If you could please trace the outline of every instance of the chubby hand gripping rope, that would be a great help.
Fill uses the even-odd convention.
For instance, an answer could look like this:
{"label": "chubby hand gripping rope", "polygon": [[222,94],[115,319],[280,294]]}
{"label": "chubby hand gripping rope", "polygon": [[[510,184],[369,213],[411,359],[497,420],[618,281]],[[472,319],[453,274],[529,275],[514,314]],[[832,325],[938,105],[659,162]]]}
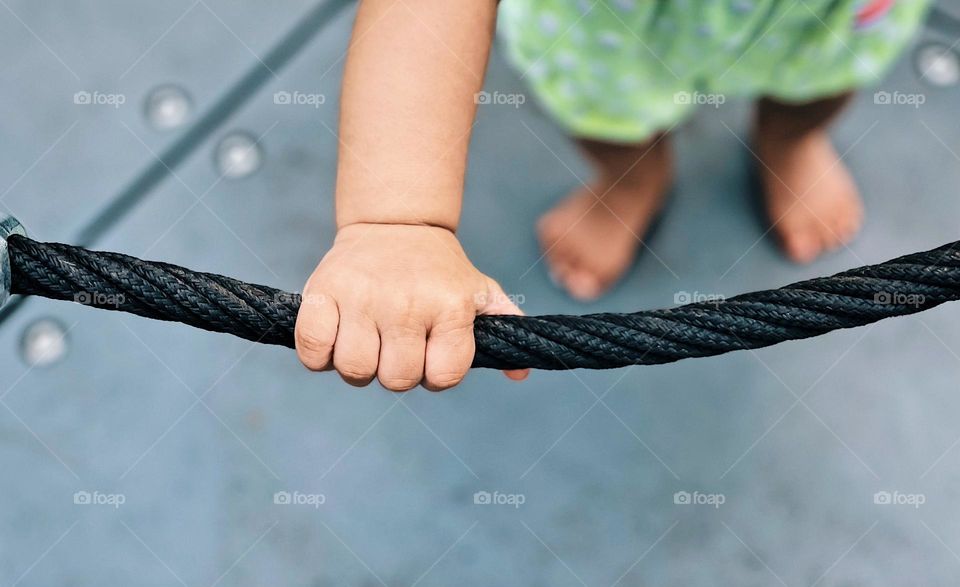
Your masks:
{"label": "chubby hand gripping rope", "polygon": [[[688,304],[668,309],[575,316],[480,316],[475,321],[476,355],[472,366],[502,369],[606,369],[638,364],[649,365],[762,347],[871,323],[885,318],[916,313],[960,298],[960,241],[928,251],[911,254],[876,265],[860,267],[831,276],[796,283],[777,289],[748,293],[718,302]],[[197,272],[171,264],[143,260],[117,253],[92,251],[66,244],[37,242],[27,237],[20,223],[10,216],[0,219],[0,303],[12,293],[72,301],[160,320],[179,322],[210,331],[227,333],[256,342],[294,347],[293,332],[301,296],[215,274]]]}

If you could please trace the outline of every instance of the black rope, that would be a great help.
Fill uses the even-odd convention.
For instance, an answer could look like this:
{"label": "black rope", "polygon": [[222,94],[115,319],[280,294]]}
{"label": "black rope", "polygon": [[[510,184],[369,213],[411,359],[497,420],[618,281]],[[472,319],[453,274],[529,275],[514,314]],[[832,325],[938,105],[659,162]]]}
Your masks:
{"label": "black rope", "polygon": [[[837,329],[860,326],[889,317],[916,313],[960,298],[960,242],[875,265],[853,269],[834,276],[803,281],[778,289],[743,294],[729,299],[626,314],[596,314],[581,316],[481,316],[475,321],[476,354],[473,367],[559,369],[585,368],[602,369],[638,364],[658,364],[772,345],[780,342],[816,336]],[[14,293],[80,302],[95,307],[126,312],[154,319],[173,321],[262,343],[294,347],[293,330],[301,299],[299,295],[164,263],[147,261],[116,253],[96,252],[65,244],[37,242],[15,234],[8,239]]]}

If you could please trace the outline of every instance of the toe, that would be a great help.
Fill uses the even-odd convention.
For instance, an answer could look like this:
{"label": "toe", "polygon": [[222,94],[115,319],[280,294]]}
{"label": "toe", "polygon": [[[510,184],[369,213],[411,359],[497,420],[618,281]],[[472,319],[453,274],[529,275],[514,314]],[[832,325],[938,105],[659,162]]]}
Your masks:
{"label": "toe", "polygon": [[821,228],[822,234],[821,240],[823,248],[828,251],[834,251],[841,247],[846,242],[839,222],[835,221],[828,224],[824,224]]}
{"label": "toe", "polygon": [[840,214],[832,224],[832,236],[836,241],[836,247],[848,245],[852,241],[860,230],[862,219],[862,213],[858,210],[853,210],[843,214]]}
{"label": "toe", "polygon": [[571,266],[565,262],[555,262],[549,265],[548,274],[550,279],[557,287],[566,288],[566,282],[571,271]]}
{"label": "toe", "polygon": [[566,230],[569,225],[569,220],[564,212],[564,208],[559,205],[541,215],[536,224],[536,231],[541,243],[542,247],[547,250],[554,246],[565,237]]}
{"label": "toe", "polygon": [[848,243],[852,241],[859,232],[862,226],[862,211],[859,210],[845,218],[844,222],[842,222],[839,231],[843,239],[844,243]]}
{"label": "toe", "polygon": [[784,244],[786,252],[789,258],[795,262],[803,264],[807,264],[813,261],[817,256],[821,249],[820,239],[817,237],[816,233],[805,229],[789,231],[784,237]]}
{"label": "toe", "polygon": [[536,231],[543,249],[548,251],[558,239],[557,232],[555,228],[556,223],[552,220],[550,212],[540,217],[536,224]]}
{"label": "toe", "polygon": [[600,280],[597,276],[588,271],[580,269],[574,269],[565,277],[565,284],[570,294],[576,299],[586,302],[593,301],[600,297],[604,289]]}
{"label": "toe", "polygon": [[560,244],[545,252],[544,257],[550,279],[556,284],[561,286],[571,266],[571,261],[570,257]]}

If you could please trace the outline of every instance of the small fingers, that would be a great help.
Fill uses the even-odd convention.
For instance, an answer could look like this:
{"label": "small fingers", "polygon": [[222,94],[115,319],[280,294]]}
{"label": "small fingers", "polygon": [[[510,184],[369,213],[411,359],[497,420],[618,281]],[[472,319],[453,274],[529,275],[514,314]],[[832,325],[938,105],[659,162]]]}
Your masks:
{"label": "small fingers", "polygon": [[299,359],[309,370],[320,371],[330,369],[334,346],[337,337],[339,314],[335,301],[327,296],[315,294],[304,295],[297,318],[294,335],[296,348]]}
{"label": "small fingers", "polygon": [[515,370],[504,370],[503,372],[505,376],[513,381],[522,381],[528,378],[530,373],[530,369],[517,369]]}
{"label": "small fingers", "polygon": [[364,386],[370,383],[377,372],[378,358],[380,350],[380,339],[378,331],[373,321],[361,315],[349,315],[341,314],[339,327],[333,353],[333,365],[345,382],[355,386]]}
{"label": "small fingers", "polygon": [[384,327],[380,334],[380,345],[379,366],[377,370],[377,376],[381,384],[386,388],[392,391],[406,391],[418,385],[423,378],[426,337],[425,327],[421,324],[417,325],[393,325]]}
{"label": "small fingers", "polygon": [[440,391],[453,387],[461,382],[470,368],[475,353],[475,342],[473,332],[473,315],[466,315],[436,325],[431,329],[426,345],[424,387],[432,391]]}

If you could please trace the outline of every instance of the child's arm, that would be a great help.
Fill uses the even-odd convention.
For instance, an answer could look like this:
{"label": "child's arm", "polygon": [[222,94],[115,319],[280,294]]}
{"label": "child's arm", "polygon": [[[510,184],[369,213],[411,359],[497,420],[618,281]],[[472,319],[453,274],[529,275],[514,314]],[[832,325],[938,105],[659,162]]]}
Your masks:
{"label": "child's arm", "polygon": [[376,375],[386,388],[407,390],[421,382],[433,390],[457,385],[470,366],[474,352],[473,321],[477,313],[520,313],[493,280],[480,273],[468,260],[455,235],[459,219],[468,145],[476,108],[474,96],[481,87],[492,38],[497,4],[494,0],[362,0],[347,59],[342,95],[339,160],[336,195],[338,233],[334,244],[307,282],[296,329],[298,356],[310,370],[336,369],[350,384],[365,385]]}

